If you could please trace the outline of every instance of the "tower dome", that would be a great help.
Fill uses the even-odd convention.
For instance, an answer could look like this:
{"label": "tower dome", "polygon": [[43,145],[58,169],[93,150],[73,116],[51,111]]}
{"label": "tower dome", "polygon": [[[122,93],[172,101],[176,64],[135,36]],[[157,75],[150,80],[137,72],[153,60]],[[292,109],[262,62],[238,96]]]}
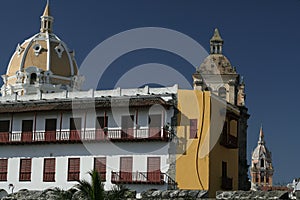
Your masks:
{"label": "tower dome", "polygon": [[200,66],[201,67],[198,67],[197,71],[202,74],[236,74],[236,73],[230,62],[227,57],[222,54],[224,40],[221,37],[219,32],[217,28],[216,28],[212,37],[210,40],[210,55],[208,55]]}
{"label": "tower dome", "polygon": [[78,76],[78,68],[74,56],[74,52],[69,50],[66,44],[58,37],[53,32],[53,23],[54,19],[50,14],[49,2],[48,1],[43,14],[41,17],[41,24],[40,33],[38,33],[26,40],[22,44],[18,44],[16,49],[10,60],[6,73],[3,77],[4,84],[1,89],[2,96],[9,95],[15,93],[21,95],[37,93],[38,91],[45,92],[59,92],[66,89],[79,89],[78,79],[83,79]]}
{"label": "tower dome", "polygon": [[223,46],[224,42],[220,35],[218,29],[216,28],[212,37],[210,40],[210,53],[204,60],[193,75],[193,79],[194,89],[201,90],[210,90],[214,94],[220,97],[233,105],[244,106],[245,94],[244,92],[245,86],[240,80],[240,76],[232,65],[227,57],[223,55]]}
{"label": "tower dome", "polygon": [[265,144],[263,131],[261,126],[259,137],[258,144],[256,148],[254,150],[252,154],[252,159],[250,171],[252,179],[251,180],[251,188],[254,190],[258,189],[261,187],[272,187],[272,182],[274,170],[272,164],[271,152],[268,150]]}

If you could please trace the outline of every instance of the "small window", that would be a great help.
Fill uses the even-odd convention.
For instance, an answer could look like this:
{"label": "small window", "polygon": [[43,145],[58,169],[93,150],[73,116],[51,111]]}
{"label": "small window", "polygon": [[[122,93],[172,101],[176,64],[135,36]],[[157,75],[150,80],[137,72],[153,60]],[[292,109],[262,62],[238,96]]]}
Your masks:
{"label": "small window", "polygon": [[190,119],[190,139],[198,138],[197,137],[197,119]]}
{"label": "small window", "polygon": [[229,127],[230,133],[231,135],[237,137],[238,135],[238,124],[237,120],[233,119],[231,119],[230,122],[230,129]]}
{"label": "small window", "polygon": [[20,168],[19,181],[31,181],[31,159],[21,159],[20,162]]}
{"label": "small window", "polygon": [[43,181],[46,182],[54,182],[55,180],[55,158],[45,158],[44,161],[44,166]]}
{"label": "small window", "polygon": [[33,83],[34,85],[37,80],[37,74],[36,73],[32,73],[30,76],[30,82],[31,86]]}
{"label": "small window", "polygon": [[228,125],[226,120],[224,123],[222,132],[223,136],[227,136],[228,132]]}
{"label": "small window", "polygon": [[79,180],[80,170],[80,158],[69,158],[68,163],[68,181],[77,181]]}
{"label": "small window", "polygon": [[33,45],[33,50],[35,54],[35,56],[38,56],[40,53],[42,49],[42,46],[39,44],[37,43]]}
{"label": "small window", "polygon": [[7,181],[7,176],[8,160],[6,159],[0,159],[0,181]]}
{"label": "small window", "polygon": [[260,167],[263,168],[264,168],[264,160],[262,159],[261,158],[260,165],[261,163]]}
{"label": "small window", "polygon": [[64,51],[64,49],[62,45],[61,46],[61,42],[59,45],[55,47],[55,50],[59,58],[61,58]]}
{"label": "small window", "polygon": [[218,95],[222,98],[226,99],[226,95],[227,91],[226,93],[226,88],[222,87],[220,89],[219,87]]}
{"label": "small window", "polygon": [[101,181],[106,181],[106,157],[97,157],[99,158],[94,158],[94,170],[98,172],[101,179]]}
{"label": "small window", "polygon": [[227,178],[227,162],[222,161],[222,177]]}

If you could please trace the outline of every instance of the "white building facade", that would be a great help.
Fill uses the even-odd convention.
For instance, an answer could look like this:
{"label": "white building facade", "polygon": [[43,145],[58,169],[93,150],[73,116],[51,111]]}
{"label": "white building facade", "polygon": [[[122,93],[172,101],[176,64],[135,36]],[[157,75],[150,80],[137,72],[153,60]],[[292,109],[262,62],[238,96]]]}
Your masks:
{"label": "white building facade", "polygon": [[16,191],[23,189],[41,190],[56,187],[68,189],[74,186],[78,180],[90,178],[87,172],[93,169],[98,170],[106,190],[110,190],[114,184],[124,184],[138,192],[150,189],[166,189],[175,186],[174,177],[174,151],[172,143],[173,132],[171,127],[174,122],[177,86],[151,89],[147,87],[135,89],[120,89],[101,91],[80,91],[80,86],[84,78],[79,75],[73,52],[58,37],[52,33],[53,18],[50,14],[48,3],[41,19],[41,32],[17,46],[16,52],[13,54],[6,73],[3,77],[4,83],[1,89],[0,106],[0,187],[8,192],[11,187]]}

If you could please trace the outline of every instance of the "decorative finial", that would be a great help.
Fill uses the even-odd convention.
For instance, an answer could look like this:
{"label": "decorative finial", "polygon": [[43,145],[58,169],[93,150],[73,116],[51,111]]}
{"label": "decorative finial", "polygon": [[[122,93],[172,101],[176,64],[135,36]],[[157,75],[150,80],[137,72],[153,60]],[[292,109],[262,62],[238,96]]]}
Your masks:
{"label": "decorative finial", "polygon": [[220,35],[219,30],[216,28],[215,27],[213,38],[212,36],[211,41],[218,41],[223,42],[223,40]]}
{"label": "decorative finial", "polygon": [[264,136],[263,129],[263,125],[261,124],[259,138],[258,144],[264,144]]}
{"label": "decorative finial", "polygon": [[47,32],[52,32],[52,26],[54,18],[51,16],[50,11],[49,0],[47,0],[47,4],[46,5],[42,16],[41,17],[41,27],[40,31],[44,33]]}
{"label": "decorative finial", "polygon": [[50,11],[49,4],[49,0],[47,0],[47,3],[44,11],[43,16],[50,16]]}

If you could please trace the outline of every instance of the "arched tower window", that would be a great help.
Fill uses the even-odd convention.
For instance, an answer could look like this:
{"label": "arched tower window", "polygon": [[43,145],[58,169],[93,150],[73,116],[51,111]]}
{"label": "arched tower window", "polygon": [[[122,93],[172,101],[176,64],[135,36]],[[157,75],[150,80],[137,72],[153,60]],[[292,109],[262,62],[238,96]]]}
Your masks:
{"label": "arched tower window", "polygon": [[264,160],[262,158],[260,162],[260,167],[263,168],[264,168]]}
{"label": "arched tower window", "polygon": [[226,88],[225,87],[221,87],[220,89],[219,87],[218,95],[222,98],[226,99]]}
{"label": "arched tower window", "polygon": [[32,73],[30,76],[30,84],[34,84],[36,82],[37,78],[37,74],[36,73]]}

